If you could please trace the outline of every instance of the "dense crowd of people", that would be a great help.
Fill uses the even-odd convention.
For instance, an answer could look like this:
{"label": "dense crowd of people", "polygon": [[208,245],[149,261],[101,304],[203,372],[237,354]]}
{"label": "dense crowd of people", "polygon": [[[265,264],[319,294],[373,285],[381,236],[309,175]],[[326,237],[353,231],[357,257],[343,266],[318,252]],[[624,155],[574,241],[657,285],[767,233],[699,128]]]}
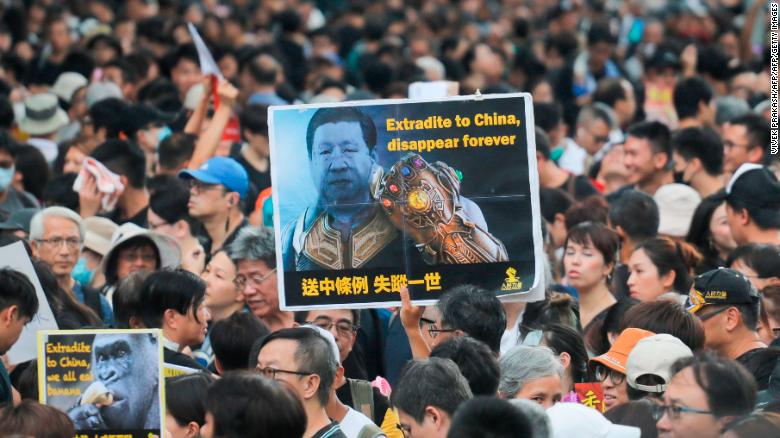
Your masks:
{"label": "dense crowd of people", "polygon": [[[770,53],[767,2],[726,0],[630,1],[577,0],[347,1],[11,0],[0,7],[0,246],[23,241],[59,328],[160,328],[165,362],[192,373],[165,380],[165,430],[168,437],[400,438],[477,437],[780,437],[780,156],[770,143]],[[525,92],[533,97],[536,162],[545,248],[545,299],[534,302],[497,298],[495,292],[465,283],[446,291],[436,306],[417,307],[402,288],[400,309],[319,309],[296,313],[280,310],[271,193],[268,106],[407,97],[410,83],[442,80],[456,82],[460,95]],[[37,365],[33,362],[10,365],[4,355],[0,377],[0,436],[72,437],[83,419],[38,403]],[[0,355],[11,348],[40,305],[30,279],[5,267],[0,270]],[[197,26],[224,78],[203,75],[188,22]]]}

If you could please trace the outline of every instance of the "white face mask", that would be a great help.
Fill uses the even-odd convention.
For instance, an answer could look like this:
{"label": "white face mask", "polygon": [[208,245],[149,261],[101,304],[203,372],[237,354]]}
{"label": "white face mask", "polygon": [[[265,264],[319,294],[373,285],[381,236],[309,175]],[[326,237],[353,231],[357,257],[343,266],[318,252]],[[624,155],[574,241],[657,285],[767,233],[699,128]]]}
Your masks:
{"label": "white face mask", "polygon": [[16,167],[12,166],[6,169],[4,168],[0,168],[0,191],[5,191],[11,184],[15,172],[15,168]]}

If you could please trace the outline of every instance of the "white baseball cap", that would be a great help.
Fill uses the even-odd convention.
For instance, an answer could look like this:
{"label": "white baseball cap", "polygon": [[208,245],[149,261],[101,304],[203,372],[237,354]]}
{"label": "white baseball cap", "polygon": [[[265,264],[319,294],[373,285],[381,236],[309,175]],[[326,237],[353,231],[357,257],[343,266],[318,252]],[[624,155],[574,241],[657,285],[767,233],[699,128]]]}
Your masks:
{"label": "white baseball cap", "polygon": [[619,425],[611,422],[595,409],[578,403],[570,403],[562,402],[556,404],[546,411],[551,423],[551,438],[641,438],[641,431],[638,427]]}
{"label": "white baseball cap", "polygon": [[[679,359],[693,356],[692,350],[676,337],[669,334],[656,334],[639,341],[629,354],[626,366],[627,382],[632,388],[647,392],[658,393],[665,392],[671,377],[671,366]],[[637,383],[638,378],[651,375],[659,377],[664,383],[655,385],[650,385]]]}
{"label": "white baseball cap", "polygon": [[56,95],[65,102],[70,103],[74,93],[81,88],[88,85],[88,80],[78,72],[68,72],[64,72],[59,75],[51,90]]}
{"label": "white baseball cap", "polygon": [[661,186],[655,193],[654,198],[659,210],[659,226],[658,233],[674,237],[685,237],[689,230],[694,213],[701,200],[701,198],[697,191],[687,185],[683,184],[672,183]]}

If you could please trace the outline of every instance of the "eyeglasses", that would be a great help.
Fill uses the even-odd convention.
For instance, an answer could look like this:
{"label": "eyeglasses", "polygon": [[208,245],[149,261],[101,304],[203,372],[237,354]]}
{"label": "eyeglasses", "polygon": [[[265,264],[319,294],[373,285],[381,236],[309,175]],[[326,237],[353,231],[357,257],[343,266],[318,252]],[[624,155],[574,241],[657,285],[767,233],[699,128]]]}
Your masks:
{"label": "eyeglasses", "polygon": [[49,239],[37,239],[36,241],[43,244],[48,245],[55,248],[59,248],[61,245],[65,244],[67,248],[71,250],[75,249],[80,248],[83,242],[80,238],[73,237],[69,238],[56,237]]}
{"label": "eyeglasses", "polygon": [[14,161],[12,160],[0,160],[0,168],[7,169],[9,169],[13,167],[14,165]]}
{"label": "eyeglasses", "polygon": [[657,405],[652,407],[652,416],[654,420],[659,421],[666,413],[672,421],[678,420],[683,413],[701,414],[708,415],[713,415],[712,411],[698,409],[671,404],[669,405]]}
{"label": "eyeglasses", "polygon": [[699,314],[697,312],[696,316],[702,321],[705,321],[729,309],[731,307],[725,306],[727,307],[721,307],[723,308],[710,312],[711,313]]}
{"label": "eyeglasses", "polygon": [[201,193],[205,191],[223,189],[224,186],[217,184],[207,184],[197,180],[191,178],[189,185],[191,191],[197,194]]}
{"label": "eyeglasses", "polygon": [[146,263],[152,264],[157,262],[157,256],[154,252],[124,251],[119,253],[119,259],[128,263],[132,263],[140,259],[142,261]]}
{"label": "eyeglasses", "polygon": [[324,318],[319,319],[315,319],[314,321],[309,321],[305,323],[307,324],[314,325],[328,331],[335,325],[338,333],[343,336],[349,336],[358,330],[359,326],[356,325],[349,321],[341,320],[337,322],[333,322],[332,320]]}
{"label": "eyeglasses", "polygon": [[264,281],[271,277],[276,271],[278,269],[274,268],[266,274],[261,276],[256,274],[250,275],[249,277],[242,275],[238,275],[234,280],[234,284],[239,290],[243,290],[245,287],[248,280],[252,286],[256,288],[260,287]]}
{"label": "eyeglasses", "polygon": [[397,423],[396,426],[397,429],[400,430],[404,438],[410,438],[411,436],[411,427],[403,424]]}
{"label": "eyeglasses", "polygon": [[594,376],[598,382],[604,382],[609,377],[611,381],[614,385],[618,385],[622,384],[625,380],[625,374],[619,372],[611,369],[603,365],[600,364],[595,367],[594,372]]}
{"label": "eyeglasses", "polygon": [[303,377],[311,375],[316,373],[305,371],[296,371],[277,369],[269,367],[264,368],[257,368],[258,371],[265,377],[270,379],[277,380],[275,376],[279,373],[289,374],[293,375],[297,375]]}

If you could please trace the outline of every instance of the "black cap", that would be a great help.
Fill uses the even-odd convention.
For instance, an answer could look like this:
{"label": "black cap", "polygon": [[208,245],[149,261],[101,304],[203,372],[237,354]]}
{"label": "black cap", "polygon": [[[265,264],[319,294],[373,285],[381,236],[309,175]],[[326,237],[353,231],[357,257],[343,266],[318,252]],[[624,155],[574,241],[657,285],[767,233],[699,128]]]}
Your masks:
{"label": "black cap", "polygon": [[719,268],[700,275],[695,278],[693,288],[689,295],[686,307],[690,313],[695,313],[705,306],[712,305],[730,305],[753,304],[759,299],[759,295],[748,279],[742,274],[730,268]]}
{"label": "black cap", "polygon": [[743,205],[750,210],[752,215],[754,212],[776,216],[780,215],[780,183],[774,173],[767,168],[758,164],[746,163],[739,167],[730,180],[724,191],[719,192],[718,196],[722,199],[726,200],[733,204]]}

